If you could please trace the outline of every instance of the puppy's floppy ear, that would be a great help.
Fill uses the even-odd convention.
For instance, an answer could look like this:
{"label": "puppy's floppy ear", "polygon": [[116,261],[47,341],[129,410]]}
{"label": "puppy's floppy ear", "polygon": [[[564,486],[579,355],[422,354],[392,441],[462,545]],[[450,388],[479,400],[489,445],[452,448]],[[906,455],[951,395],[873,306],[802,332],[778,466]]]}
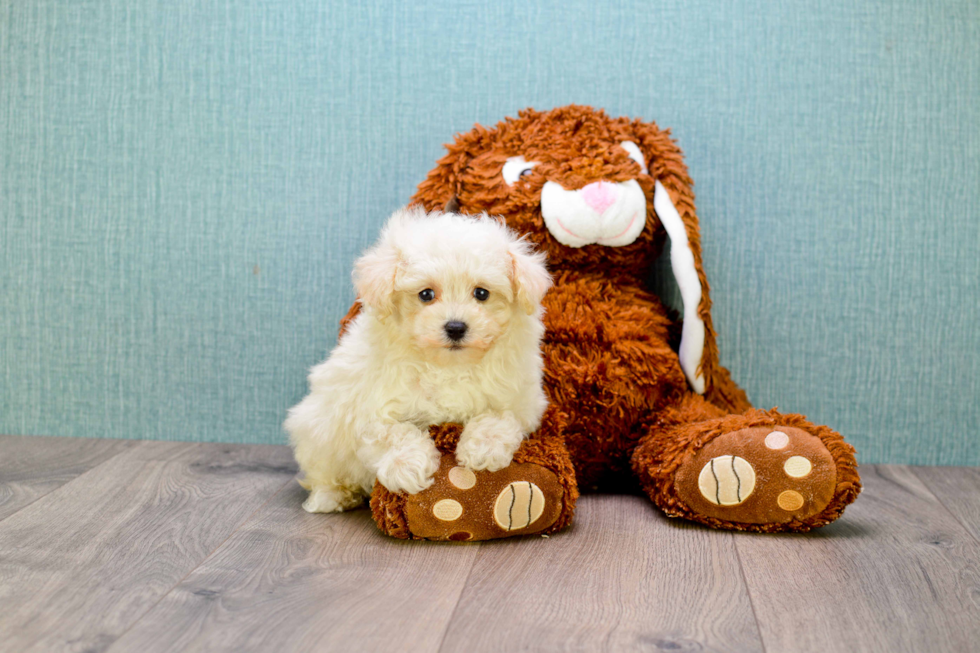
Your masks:
{"label": "puppy's floppy ear", "polygon": [[527,241],[522,239],[512,242],[508,249],[512,261],[511,274],[511,280],[516,300],[523,310],[529,315],[534,314],[552,283],[552,279],[545,266],[545,255],[539,252],[535,252]]}
{"label": "puppy's floppy ear", "polygon": [[394,307],[393,298],[396,278],[401,260],[400,252],[394,243],[390,233],[390,229],[386,229],[379,243],[361,256],[355,263],[352,278],[361,304],[374,308],[382,318],[392,313]]}

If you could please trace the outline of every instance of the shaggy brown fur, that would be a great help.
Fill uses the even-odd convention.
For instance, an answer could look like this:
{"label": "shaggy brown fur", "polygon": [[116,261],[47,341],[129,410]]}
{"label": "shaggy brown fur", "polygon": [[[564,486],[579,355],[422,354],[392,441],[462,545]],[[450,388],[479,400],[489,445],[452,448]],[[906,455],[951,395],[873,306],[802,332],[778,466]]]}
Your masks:
{"label": "shaggy brown fur", "polygon": [[[490,129],[480,126],[457,136],[412,199],[432,211],[453,202],[461,213],[499,215],[546,253],[556,283],[545,299],[547,333],[543,346],[547,395],[563,418],[544,427],[518,454],[519,459],[553,468],[561,477],[568,497],[577,496],[576,486],[593,488],[609,477],[632,473],[651,499],[669,515],[680,516],[718,528],[764,531],[803,531],[833,521],[861,490],[852,448],[832,429],[811,424],[802,416],[752,410],[746,396],[719,363],[708,285],[701,259],[700,233],[689,176],[679,147],[653,123],[608,116],[587,106],[567,106],[543,113],[528,109]],[[795,427],[821,440],[837,467],[827,477],[833,496],[824,508],[801,520],[772,505],[772,517],[756,524],[725,520],[699,513],[679,497],[678,471],[714,438],[753,426]],[[593,245],[573,249],[558,242],[546,228],[541,213],[541,190],[546,181],[553,181],[570,191],[599,180],[619,182],[636,179],[648,199],[646,228],[632,244],[619,247]],[[660,179],[683,220],[703,289],[698,313],[705,324],[705,346],[700,368],[707,384],[703,397],[691,391],[676,354],[681,323],[644,284],[653,263],[665,246],[666,232],[652,205],[654,182]],[[400,538],[412,536],[402,508],[407,499],[378,488],[372,500],[375,517],[383,531]],[[508,187],[500,175],[506,158],[519,155],[540,164],[521,182]],[[787,452],[752,461],[762,479],[780,477]],[[650,171],[646,175],[618,144],[632,140],[641,149]],[[448,456],[459,427],[433,430]],[[571,499],[552,531],[569,524],[575,501]]]}

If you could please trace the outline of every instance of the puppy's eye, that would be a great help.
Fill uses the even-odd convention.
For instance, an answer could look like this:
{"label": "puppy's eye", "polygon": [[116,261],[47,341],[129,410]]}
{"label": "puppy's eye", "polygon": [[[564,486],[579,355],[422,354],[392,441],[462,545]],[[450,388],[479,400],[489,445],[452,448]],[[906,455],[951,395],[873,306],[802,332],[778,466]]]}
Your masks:
{"label": "puppy's eye", "polygon": [[434,290],[430,289],[424,289],[417,294],[421,302],[425,303],[429,303],[435,299],[435,294]]}
{"label": "puppy's eye", "polygon": [[485,301],[490,297],[490,292],[483,288],[477,287],[473,292],[474,298],[481,302]]}

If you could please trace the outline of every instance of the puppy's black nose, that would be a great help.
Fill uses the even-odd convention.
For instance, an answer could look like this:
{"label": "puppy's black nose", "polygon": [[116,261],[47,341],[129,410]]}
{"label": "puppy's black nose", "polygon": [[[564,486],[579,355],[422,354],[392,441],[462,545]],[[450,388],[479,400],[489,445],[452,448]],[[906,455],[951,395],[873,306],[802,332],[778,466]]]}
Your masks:
{"label": "puppy's black nose", "polygon": [[459,321],[449,321],[444,325],[444,329],[449,339],[454,342],[462,340],[466,333],[468,327],[466,323]]}

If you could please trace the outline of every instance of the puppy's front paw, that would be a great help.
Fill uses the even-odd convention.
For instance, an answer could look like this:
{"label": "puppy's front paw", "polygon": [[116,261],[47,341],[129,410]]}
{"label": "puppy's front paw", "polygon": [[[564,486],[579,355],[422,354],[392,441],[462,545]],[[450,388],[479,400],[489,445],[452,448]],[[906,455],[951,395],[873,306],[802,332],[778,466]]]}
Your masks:
{"label": "puppy's front paw", "polygon": [[502,415],[481,415],[466,424],[456,449],[456,460],[463,466],[473,470],[499,471],[509,465],[515,452],[519,447],[525,436],[518,421],[510,412]]}
{"label": "puppy's front paw", "polygon": [[441,456],[432,442],[404,444],[385,453],[378,464],[377,479],[384,487],[393,492],[404,492],[410,494],[416,494],[432,485],[434,473],[438,470]]}

